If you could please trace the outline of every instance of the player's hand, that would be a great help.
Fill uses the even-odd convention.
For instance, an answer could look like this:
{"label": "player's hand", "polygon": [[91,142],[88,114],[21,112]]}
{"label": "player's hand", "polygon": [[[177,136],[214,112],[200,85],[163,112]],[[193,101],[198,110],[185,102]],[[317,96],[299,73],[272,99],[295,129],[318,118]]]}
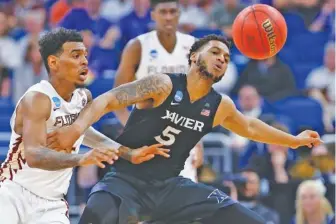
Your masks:
{"label": "player's hand", "polygon": [[166,158],[170,158],[170,155],[168,154],[170,151],[169,149],[161,148],[164,145],[160,144],[156,144],[154,145],[148,146],[144,146],[140,148],[131,150],[130,155],[130,162],[134,164],[139,164],[152,159],[156,156],[154,155],[159,155],[164,157]]}
{"label": "player's hand", "polygon": [[71,151],[72,148],[74,144],[80,136],[78,136],[71,126],[67,126],[58,129],[50,133],[48,133],[47,138],[47,147],[60,151],[61,150]]}
{"label": "player's hand", "polygon": [[307,146],[310,148],[314,147],[312,146],[317,146],[321,144],[322,142],[318,133],[314,131],[308,130],[306,130],[300,133],[300,134],[296,136],[296,140],[294,144],[290,147],[294,149],[299,147],[302,146]]}
{"label": "player's hand", "polygon": [[96,165],[101,168],[105,168],[105,166],[102,162],[106,162],[113,165],[114,161],[118,159],[118,150],[112,149],[93,149],[88,152],[84,154],[79,163],[79,166],[81,166]]}

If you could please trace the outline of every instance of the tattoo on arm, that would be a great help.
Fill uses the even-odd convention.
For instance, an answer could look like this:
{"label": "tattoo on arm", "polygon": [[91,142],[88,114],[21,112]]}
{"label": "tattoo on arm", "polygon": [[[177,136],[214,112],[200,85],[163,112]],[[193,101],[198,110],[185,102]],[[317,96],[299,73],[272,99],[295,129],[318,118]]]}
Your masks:
{"label": "tattoo on arm", "polygon": [[47,148],[41,148],[37,149],[34,149],[34,155],[35,159],[34,168],[38,168],[40,169],[52,171],[59,170],[67,168],[71,168],[79,165],[79,162],[82,157],[82,155],[78,154],[70,154],[61,152],[57,152]]}
{"label": "tattoo on arm", "polygon": [[119,151],[119,156],[124,159],[131,162],[132,157],[131,153],[131,149],[127,147],[123,146],[122,146],[118,149]]}
{"label": "tattoo on arm", "polygon": [[157,75],[153,76],[149,76],[129,84],[130,85],[123,85],[111,91],[115,91],[115,96],[117,103],[121,106],[127,106],[133,104],[142,100],[157,98],[163,95],[170,93],[172,87],[170,81],[169,77],[165,77],[162,75]]}

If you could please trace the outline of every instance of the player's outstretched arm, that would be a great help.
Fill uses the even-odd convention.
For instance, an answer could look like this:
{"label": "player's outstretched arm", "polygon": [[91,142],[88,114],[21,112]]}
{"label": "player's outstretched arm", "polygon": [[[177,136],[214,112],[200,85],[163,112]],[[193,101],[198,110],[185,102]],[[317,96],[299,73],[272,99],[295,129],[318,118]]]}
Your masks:
{"label": "player's outstretched arm", "polygon": [[102,149],[98,149],[86,154],[79,155],[75,154],[69,154],[55,151],[46,147],[46,122],[50,116],[51,106],[49,98],[42,93],[36,92],[28,92],[19,104],[23,123],[22,134],[25,158],[29,166],[33,168],[38,168],[48,170],[56,170],[78,166],[82,166],[94,164],[104,165],[100,162],[105,161],[111,163],[115,154],[114,152]]}
{"label": "player's outstretched arm", "polygon": [[[139,65],[141,57],[141,44],[139,40],[137,39],[131,39],[123,51],[121,59],[116,75],[114,83],[114,88],[115,88],[123,84],[131,82],[135,80],[135,74]],[[126,107],[121,109],[117,110],[116,109],[115,113],[120,122],[125,126],[130,114]]]}
{"label": "player's outstretched arm", "polygon": [[258,119],[245,116],[237,110],[232,100],[227,97],[223,97],[222,102],[221,102],[215,118],[215,123],[219,124],[224,127],[242,136],[250,139],[255,141],[262,142],[269,144],[274,144],[292,148],[296,148],[300,146],[305,146],[312,147],[313,145],[317,145],[321,143],[321,140],[317,132],[313,131],[305,131],[298,135],[299,136],[294,136],[279,130],[270,126]]}
{"label": "player's outstretched arm", "polygon": [[100,119],[106,113],[120,109],[136,103],[151,99],[154,101],[154,106],[158,106],[167,98],[170,93],[172,89],[172,84],[170,78],[166,75],[151,75],[138,80],[134,81],[130,83],[124,84],[99,96],[86,106],[72,126],[73,126],[73,130],[77,136],[81,135],[84,131],[94,123]]}
{"label": "player's outstretched arm", "polygon": [[132,149],[122,145],[114,141],[103,134],[99,132],[92,127],[90,127],[85,131],[84,136],[83,145],[87,146],[91,148],[102,148],[114,150],[116,151],[118,156],[134,164],[138,164],[149,160],[155,157],[155,155],[159,155],[168,158],[170,157],[169,153],[170,149],[160,148],[164,145],[160,144],[157,144],[149,146],[144,146],[137,149]]}

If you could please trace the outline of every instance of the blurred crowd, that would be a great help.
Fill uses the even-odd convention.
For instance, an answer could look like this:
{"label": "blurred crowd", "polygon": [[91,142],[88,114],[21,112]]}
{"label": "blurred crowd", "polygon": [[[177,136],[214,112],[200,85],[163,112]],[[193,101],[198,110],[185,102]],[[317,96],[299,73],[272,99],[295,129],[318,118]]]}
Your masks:
{"label": "blurred crowd", "polygon": [[[233,174],[223,176],[206,163],[199,170],[199,180],[222,186],[234,198],[262,215],[271,223],[329,223],[333,217],[334,191],[330,194],[329,184],[334,188],[335,178],[335,41],[335,0],[180,0],[181,15],[179,27],[181,31],[197,36],[203,33],[220,33],[231,39],[231,26],[238,13],[245,7],[251,4],[260,3],[272,5],[282,12],[288,22],[288,40],[282,52],[277,56],[261,61],[250,60],[235,50],[224,78],[213,87],[221,93],[230,95],[241,112],[246,115],[259,118],[279,129],[294,134],[306,128],[316,128],[326,141],[323,145],[311,149],[303,147],[295,151],[284,147],[253,142],[222,129],[216,131],[229,137],[228,147],[233,151]],[[39,52],[38,39],[46,31],[60,26],[70,29],[75,29],[81,32],[89,52],[90,77],[87,81],[88,88],[102,80],[112,87],[115,72],[118,67],[121,53],[128,41],[139,35],[156,28],[150,16],[150,0],[0,0],[0,96],[2,100],[8,100],[14,105],[28,88],[48,76]],[[292,195],[292,205],[297,215],[285,218],[280,222],[281,208],[274,203],[263,199],[276,194],[278,202]],[[78,171],[78,188],[89,189],[101,175],[101,171],[92,170]],[[294,97],[298,101],[290,101],[308,110],[285,111],[293,105],[285,104]],[[285,188],[294,182],[295,187]],[[303,45],[302,50],[294,48]],[[278,114],[288,114],[288,118]],[[295,120],[289,120],[292,114]],[[321,125],[316,122],[321,121]]]}

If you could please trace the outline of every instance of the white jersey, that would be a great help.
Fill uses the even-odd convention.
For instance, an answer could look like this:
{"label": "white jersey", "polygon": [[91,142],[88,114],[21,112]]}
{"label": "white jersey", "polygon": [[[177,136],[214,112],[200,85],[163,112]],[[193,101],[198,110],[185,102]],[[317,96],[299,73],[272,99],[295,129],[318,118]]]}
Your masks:
{"label": "white jersey", "polygon": [[[10,122],[12,132],[10,142],[9,149],[6,160],[2,163],[0,171],[0,181],[10,180],[20,185],[24,188],[41,197],[51,200],[57,200],[62,199],[68,190],[72,173],[72,168],[70,168],[54,171],[50,171],[34,168],[30,168],[26,162],[23,147],[22,138],[23,137],[14,132],[17,105]],[[83,89],[76,89],[73,93],[71,101],[69,102],[64,101],[58,94],[51,84],[47,81],[41,81],[41,82],[30,87],[24,95],[30,92],[40,92],[48,96],[51,102],[51,107],[50,116],[46,123],[46,127],[48,133],[54,130],[73,123],[76,119],[81,111],[87,103],[87,96]],[[72,153],[74,154],[79,152],[79,148],[83,140],[83,135],[74,144]],[[18,106],[19,104],[23,97],[23,95],[17,104]]]}
{"label": "white jersey", "polygon": [[141,59],[136,74],[136,78],[139,79],[145,76],[149,75],[167,73],[182,73],[186,74],[189,68],[188,64],[188,60],[187,56],[192,45],[195,41],[195,37],[185,34],[176,31],[177,41],[175,47],[172,53],[167,52],[167,51],[161,44],[158,38],[156,31],[152,31],[137,37],[141,44]]}

